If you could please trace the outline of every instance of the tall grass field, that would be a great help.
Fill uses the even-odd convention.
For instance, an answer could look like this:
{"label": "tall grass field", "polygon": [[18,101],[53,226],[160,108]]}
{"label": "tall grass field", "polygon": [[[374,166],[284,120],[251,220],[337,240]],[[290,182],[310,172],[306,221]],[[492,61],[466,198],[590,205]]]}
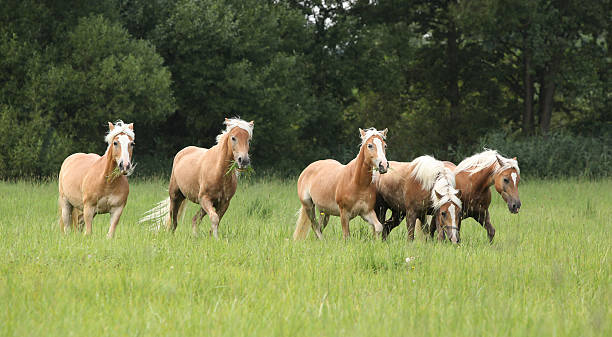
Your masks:
{"label": "tall grass field", "polygon": [[93,235],[86,237],[76,230],[62,236],[58,224],[57,183],[0,182],[0,336],[469,336],[612,336],[612,180],[524,180],[519,188],[523,207],[518,215],[510,214],[500,196],[494,192],[490,216],[497,231],[494,243],[489,245],[485,231],[473,219],[463,221],[460,246],[426,240],[422,235],[407,243],[404,223],[389,236],[389,241],[373,240],[370,227],[361,218],[351,221],[351,238],[343,241],[338,218],[333,218],[324,232],[325,240],[317,241],[312,233],[302,243],[291,240],[299,204],[294,180],[261,179],[241,182],[220,227],[220,241],[208,236],[210,221],[205,217],[198,237],[191,234],[191,218],[197,209],[192,203],[175,233],[155,232],[137,222],[142,213],[167,196],[167,182],[163,179],[131,181],[129,200],[113,239],[107,239],[109,215],[98,215],[93,222]]}

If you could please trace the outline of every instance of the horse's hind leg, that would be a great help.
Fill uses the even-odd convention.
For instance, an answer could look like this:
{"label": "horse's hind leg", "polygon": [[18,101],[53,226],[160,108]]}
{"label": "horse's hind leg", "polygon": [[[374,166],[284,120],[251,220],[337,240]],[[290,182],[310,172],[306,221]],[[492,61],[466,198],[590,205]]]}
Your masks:
{"label": "horse's hind leg", "polygon": [[70,225],[72,216],[73,207],[68,201],[63,198],[60,197],[59,201],[59,205],[61,212],[59,224],[60,224],[60,231],[65,234],[66,232],[66,227]]}
{"label": "horse's hind leg", "polygon": [[204,210],[205,209],[200,208],[196,213],[192,219],[192,230],[194,235],[197,235],[198,233],[198,227],[206,213]]}
{"label": "horse's hind leg", "polygon": [[168,230],[175,231],[177,227],[180,210],[182,205],[185,201],[185,198],[181,195],[177,195],[175,196],[170,198],[169,215],[170,219],[167,225]]}
{"label": "horse's hind leg", "polygon": [[321,231],[325,229],[328,224],[330,217],[330,215],[323,212],[320,212],[319,221],[319,227],[321,230]]}
{"label": "horse's hind leg", "polygon": [[315,212],[316,213],[315,207],[313,204],[311,207],[305,208],[306,213],[309,218],[310,219],[312,228],[318,239],[322,239],[321,224],[317,221]]}

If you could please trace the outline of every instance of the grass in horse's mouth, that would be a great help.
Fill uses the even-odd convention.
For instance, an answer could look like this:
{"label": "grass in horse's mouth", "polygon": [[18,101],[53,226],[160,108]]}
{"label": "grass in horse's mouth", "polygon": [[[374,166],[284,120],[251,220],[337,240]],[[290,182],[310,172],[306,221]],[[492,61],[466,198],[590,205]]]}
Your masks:
{"label": "grass in horse's mouth", "polygon": [[[107,182],[109,183],[111,182],[118,177],[122,175],[122,174],[118,167],[115,167],[107,177],[106,175]],[[134,171],[135,167],[136,167],[137,163],[132,163],[132,166],[128,170],[126,176],[130,176]]]}
{"label": "grass in horse's mouth", "polygon": [[230,174],[231,172],[235,170],[239,172],[240,173],[245,173],[246,171],[246,177],[249,178],[253,173],[254,175],[255,171],[252,166],[248,166],[247,168],[239,168],[239,167],[236,161],[232,160],[230,165],[226,173],[226,175]]}

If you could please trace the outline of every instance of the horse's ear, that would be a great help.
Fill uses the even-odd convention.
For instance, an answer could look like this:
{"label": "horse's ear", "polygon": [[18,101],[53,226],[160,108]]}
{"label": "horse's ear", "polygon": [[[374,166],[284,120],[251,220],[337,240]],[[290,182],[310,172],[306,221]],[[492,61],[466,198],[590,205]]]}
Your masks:
{"label": "horse's ear", "polygon": [[114,127],[114,124],[110,122],[108,122],[109,130],[112,131],[113,131]]}
{"label": "horse's ear", "polygon": [[503,161],[501,160],[500,156],[496,156],[496,158],[500,166],[503,167],[504,165]]}
{"label": "horse's ear", "polygon": [[443,197],[439,192],[434,190],[435,193],[438,199],[441,199]]}
{"label": "horse's ear", "polygon": [[254,125],[254,121],[253,120],[248,123],[251,128],[253,128]]}
{"label": "horse's ear", "polygon": [[127,125],[128,128],[133,131],[134,130],[133,123],[131,123]]}
{"label": "horse's ear", "polygon": [[518,157],[513,157],[513,160],[518,161],[517,158]]}
{"label": "horse's ear", "polygon": [[360,136],[363,138],[365,135],[365,131],[360,128],[359,127]]}
{"label": "horse's ear", "polygon": [[386,137],[388,131],[388,128],[386,128],[381,132],[383,136],[383,138],[387,138]]}

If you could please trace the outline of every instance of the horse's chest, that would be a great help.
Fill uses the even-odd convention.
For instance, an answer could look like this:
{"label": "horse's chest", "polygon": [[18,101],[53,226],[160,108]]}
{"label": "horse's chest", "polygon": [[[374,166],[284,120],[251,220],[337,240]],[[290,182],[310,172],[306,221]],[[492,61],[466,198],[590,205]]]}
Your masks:
{"label": "horse's chest", "polygon": [[124,199],[122,195],[109,194],[98,199],[96,206],[96,213],[106,213],[110,212],[111,209],[116,207],[122,204]]}

